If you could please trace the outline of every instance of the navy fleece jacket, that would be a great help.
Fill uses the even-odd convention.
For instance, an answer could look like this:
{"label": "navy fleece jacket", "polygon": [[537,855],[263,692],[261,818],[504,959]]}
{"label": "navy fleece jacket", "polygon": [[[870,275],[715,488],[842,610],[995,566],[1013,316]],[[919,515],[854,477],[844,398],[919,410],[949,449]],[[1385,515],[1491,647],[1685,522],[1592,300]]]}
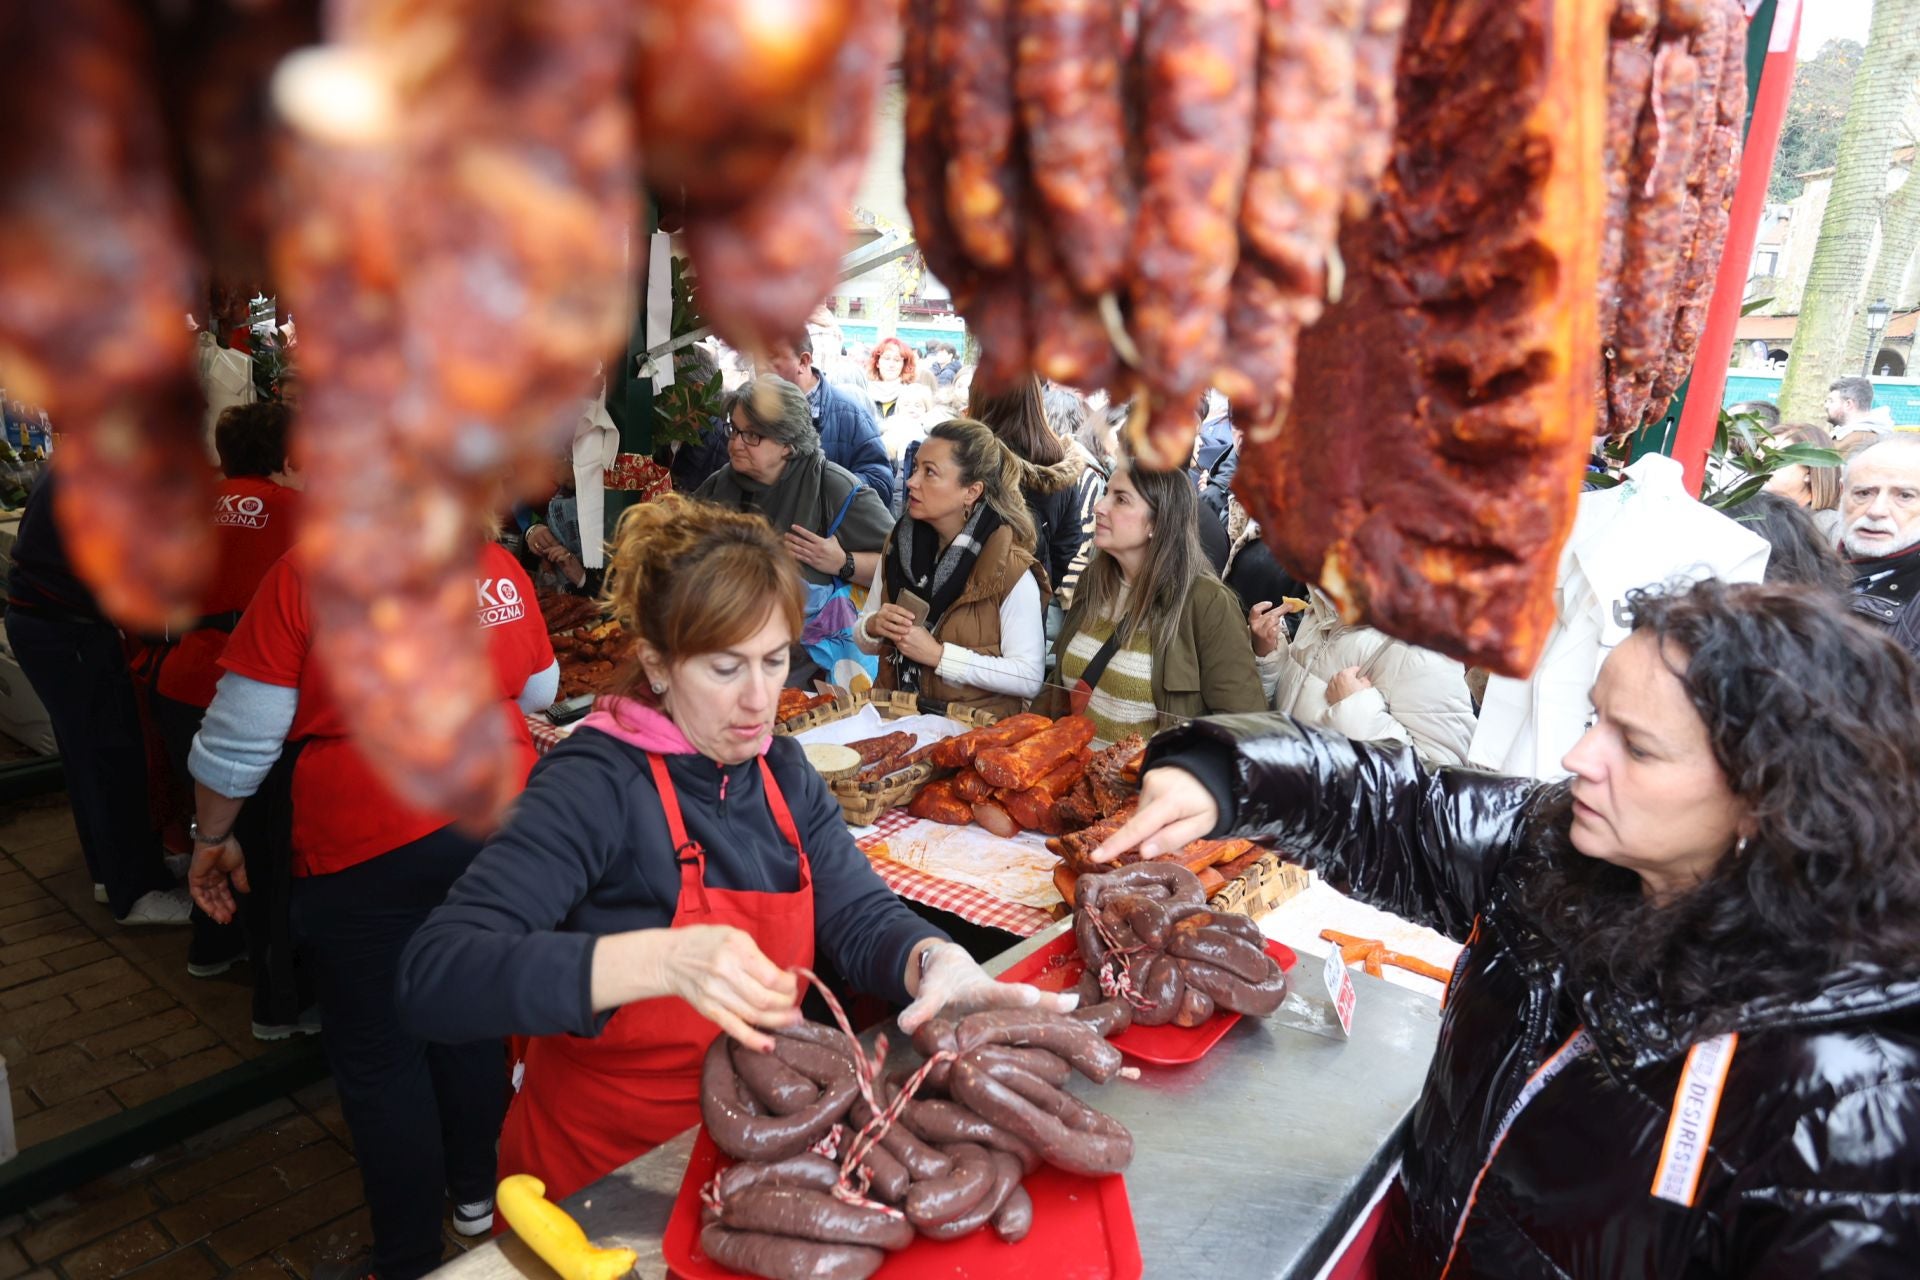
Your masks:
{"label": "navy fleece jacket", "polygon": [[[599,935],[670,926],[679,898],[679,875],[662,807],[643,749],[584,726],[535,765],[525,791],[498,831],[411,940],[401,960],[398,995],[401,1016],[414,1033],[432,1041],[459,1042],[510,1035],[597,1034],[611,1014],[595,1015],[591,1003],[592,954]],[[766,758],[794,816],[813,871],[816,947],[859,989],[901,1004],[908,1000],[903,979],[909,954],[920,940],[945,936],[904,907],[856,847],[830,792],[792,739],[775,738]],[[709,888],[790,893],[797,888],[797,858],[775,825],[756,761],[724,769],[700,754],[677,754],[667,760],[690,837],[704,847]]]}

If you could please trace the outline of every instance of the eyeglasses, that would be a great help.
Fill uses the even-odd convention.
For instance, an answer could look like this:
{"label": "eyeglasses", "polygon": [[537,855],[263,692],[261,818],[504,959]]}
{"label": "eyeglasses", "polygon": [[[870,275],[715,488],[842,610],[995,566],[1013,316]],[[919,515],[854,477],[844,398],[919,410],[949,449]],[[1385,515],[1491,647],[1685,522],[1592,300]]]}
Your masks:
{"label": "eyeglasses", "polygon": [[767,438],[764,434],[743,430],[729,422],[726,427],[726,432],[729,439],[737,439],[745,446],[749,448],[759,447]]}

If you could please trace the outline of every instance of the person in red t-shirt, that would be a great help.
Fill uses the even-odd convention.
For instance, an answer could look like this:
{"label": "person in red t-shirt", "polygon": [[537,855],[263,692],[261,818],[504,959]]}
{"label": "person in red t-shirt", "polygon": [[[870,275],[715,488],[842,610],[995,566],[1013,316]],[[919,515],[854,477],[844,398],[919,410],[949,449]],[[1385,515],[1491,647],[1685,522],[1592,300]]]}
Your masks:
{"label": "person in red t-shirt", "polygon": [[[189,881],[196,902],[218,921],[233,918],[233,889],[249,889],[245,857],[231,830],[235,815],[279,759],[290,758],[292,919],[304,966],[314,977],[325,1027],[324,1044],[359,1160],[375,1237],[370,1271],[382,1280],[412,1280],[440,1264],[442,1192],[454,1198],[456,1229],[478,1235],[491,1227],[496,1143],[506,1106],[501,1041],[430,1045],[404,1032],[393,1001],[399,959],[406,942],[478,852],[480,844],[445,815],[413,809],[395,797],[353,741],[321,665],[312,659],[310,598],[297,550],[271,566],[219,661],[225,672],[189,756],[196,787],[196,850]],[[523,776],[536,756],[522,713],[552,704],[559,672],[531,582],[505,549],[489,543],[475,568],[476,624],[488,638],[502,717],[511,729]]]}
{"label": "person in red t-shirt", "polygon": [[[224,478],[216,488],[213,512],[216,567],[201,603],[198,623],[161,652],[149,702],[152,719],[165,746],[175,788],[182,797],[192,796],[187,754],[220,678],[219,661],[231,634],[267,570],[292,546],[298,516],[299,476],[288,457],[289,410],[283,404],[264,402],[225,409],[215,428],[215,444]],[[187,968],[194,977],[212,977],[244,958],[253,961],[255,1035],[263,1039],[285,1038],[296,1026],[300,1003],[293,992],[286,930],[273,928],[275,916],[284,916],[284,895],[267,895],[249,902],[241,923],[220,926],[196,910]]]}

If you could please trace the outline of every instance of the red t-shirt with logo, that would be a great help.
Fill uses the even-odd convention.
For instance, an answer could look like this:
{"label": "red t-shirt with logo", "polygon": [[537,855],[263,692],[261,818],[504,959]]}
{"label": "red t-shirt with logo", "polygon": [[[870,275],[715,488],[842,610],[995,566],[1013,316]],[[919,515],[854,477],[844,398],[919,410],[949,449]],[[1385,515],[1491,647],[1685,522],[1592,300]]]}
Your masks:
{"label": "red t-shirt with logo", "polygon": [[[411,808],[391,794],[372,765],[354,745],[324,675],[310,655],[310,604],[304,577],[293,556],[285,556],[269,570],[220,662],[226,670],[268,684],[300,690],[288,741],[308,740],[293,770],[293,842],[295,875],[322,875],[343,870],[412,842],[452,822],[451,816]],[[496,544],[489,544],[476,573],[477,623],[486,633],[501,702],[499,711],[508,724],[522,781],[536,756],[524,719],[514,700],[529,678],[547,668],[555,658],[531,582],[514,558]]]}
{"label": "red t-shirt with logo", "polygon": [[[244,611],[265,574],[292,546],[299,507],[299,493],[260,476],[222,480],[215,491],[214,538],[217,554],[216,568],[200,608],[203,615]],[[230,637],[227,632],[207,627],[186,634],[164,660],[156,686],[160,695],[204,709],[211,702],[220,673],[219,661]]]}

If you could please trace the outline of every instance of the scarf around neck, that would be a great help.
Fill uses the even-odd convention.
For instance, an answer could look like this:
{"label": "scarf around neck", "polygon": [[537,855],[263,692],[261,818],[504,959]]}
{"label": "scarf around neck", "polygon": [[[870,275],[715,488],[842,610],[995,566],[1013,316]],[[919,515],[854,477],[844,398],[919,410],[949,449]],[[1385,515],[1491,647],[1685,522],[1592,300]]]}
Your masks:
{"label": "scarf around neck", "polygon": [[[896,529],[883,569],[884,601],[896,603],[900,590],[910,590],[930,604],[925,626],[932,633],[946,612],[962,595],[985,543],[1003,522],[989,504],[981,502],[968,522],[942,552],[938,545],[938,534],[929,524],[904,516]],[[912,691],[919,686],[919,667],[895,650],[891,655],[902,690]]]}

